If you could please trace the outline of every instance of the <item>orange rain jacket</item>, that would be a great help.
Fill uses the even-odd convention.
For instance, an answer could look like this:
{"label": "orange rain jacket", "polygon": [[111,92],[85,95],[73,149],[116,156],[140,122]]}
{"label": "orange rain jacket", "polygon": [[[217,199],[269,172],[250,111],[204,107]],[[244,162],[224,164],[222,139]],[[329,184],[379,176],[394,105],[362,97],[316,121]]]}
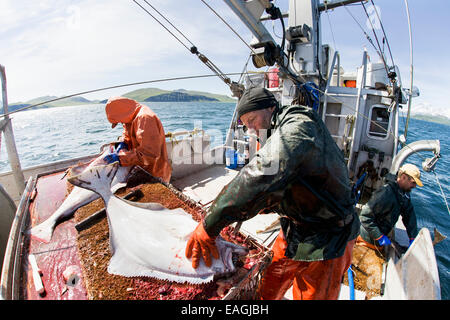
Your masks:
{"label": "orange rain jacket", "polygon": [[123,123],[124,130],[121,139],[124,142],[128,145],[128,150],[120,150],[118,155],[122,166],[138,165],[154,176],[158,177],[167,182],[170,181],[172,170],[168,157],[165,140],[165,133],[161,121],[153,111],[148,107],[139,103],[134,100],[122,97],[108,99],[105,109],[108,121],[111,123],[113,128],[119,123]]}

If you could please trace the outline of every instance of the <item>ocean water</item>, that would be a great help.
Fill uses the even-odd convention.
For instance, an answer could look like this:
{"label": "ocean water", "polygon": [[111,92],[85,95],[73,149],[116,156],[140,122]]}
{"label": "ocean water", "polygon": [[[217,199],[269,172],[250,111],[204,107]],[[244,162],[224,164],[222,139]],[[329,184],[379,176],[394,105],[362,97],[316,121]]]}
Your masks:
{"label": "ocean water", "polygon": [[[104,112],[104,104],[34,110],[13,114],[12,119],[14,133],[17,147],[23,168],[50,162],[97,153],[101,145],[114,141],[121,135],[122,129],[120,125],[112,130]],[[411,119],[409,126],[408,143],[418,140],[431,139],[439,139],[441,144],[441,155],[434,173],[422,173],[422,180],[425,187],[413,189],[411,197],[417,216],[419,228],[426,227],[432,232],[435,227],[444,235],[450,237],[450,215],[446,206],[436,178],[438,178],[448,203],[449,202],[450,180],[448,173],[450,169],[450,157],[447,153],[450,148],[450,126],[413,119]],[[218,145],[223,143],[233,113],[234,103],[176,103],[162,102],[160,103],[151,103],[150,107],[160,117],[166,132],[172,132],[190,130],[196,128],[203,129],[213,137],[212,145]],[[443,299],[450,299],[450,238],[448,238],[435,246]],[[0,172],[5,172],[10,170],[3,138],[0,153]],[[422,159],[434,156],[431,152],[411,155],[407,162],[413,163],[421,168]]]}
{"label": "ocean water", "polygon": [[[415,164],[421,171],[421,180],[425,186],[414,188],[411,193],[412,202],[416,213],[418,226],[420,228],[425,227],[429,229],[433,238],[433,231],[435,227],[436,229],[448,238],[440,243],[436,244],[434,248],[437,259],[441,288],[442,299],[450,300],[450,214],[447,209],[444,197],[446,198],[448,205],[450,205],[450,177],[449,173],[450,169],[450,126],[421,120],[411,119],[409,125],[407,137],[409,143],[419,140],[440,140],[440,151],[441,157],[438,162],[433,173],[422,172],[422,163],[425,158],[433,158],[433,152],[423,152],[411,155],[406,162]],[[445,196],[443,196],[438,182],[439,181]]]}

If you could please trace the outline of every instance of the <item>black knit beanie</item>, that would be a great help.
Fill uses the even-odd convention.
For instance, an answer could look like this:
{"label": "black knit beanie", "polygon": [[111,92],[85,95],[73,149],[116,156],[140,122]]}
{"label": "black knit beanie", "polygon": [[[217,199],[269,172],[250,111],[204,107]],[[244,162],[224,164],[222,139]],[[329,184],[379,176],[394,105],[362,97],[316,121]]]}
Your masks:
{"label": "black knit beanie", "polygon": [[253,111],[272,107],[278,105],[278,102],[272,92],[271,92],[265,88],[257,87],[259,88],[250,88],[245,90],[238,103],[237,108],[237,120],[239,120],[241,116],[249,112]]}

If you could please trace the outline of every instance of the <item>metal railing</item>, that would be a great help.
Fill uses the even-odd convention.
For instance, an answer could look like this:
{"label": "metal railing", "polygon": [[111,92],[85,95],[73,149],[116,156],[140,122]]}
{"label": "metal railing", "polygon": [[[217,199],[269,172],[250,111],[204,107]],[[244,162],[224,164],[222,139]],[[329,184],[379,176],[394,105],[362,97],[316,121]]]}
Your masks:
{"label": "metal railing", "polygon": [[3,107],[4,119],[2,119],[0,129],[4,134],[8,157],[11,168],[18,191],[20,196],[25,188],[25,179],[22,170],[19,157],[16,146],[14,136],[11,120],[8,114],[7,84],[5,67],[2,65],[0,65],[0,69],[2,86],[2,95]]}

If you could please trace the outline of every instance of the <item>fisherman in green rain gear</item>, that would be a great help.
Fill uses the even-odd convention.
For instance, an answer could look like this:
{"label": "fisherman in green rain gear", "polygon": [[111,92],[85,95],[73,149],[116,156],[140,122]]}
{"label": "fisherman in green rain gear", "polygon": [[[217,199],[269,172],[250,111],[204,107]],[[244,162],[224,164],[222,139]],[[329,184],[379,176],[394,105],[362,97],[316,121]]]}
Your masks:
{"label": "fisherman in green rain gear", "polygon": [[280,106],[272,93],[265,88],[250,88],[245,91],[237,106],[237,119],[242,121],[249,130],[254,130],[261,138],[268,129],[266,140],[261,142],[263,145],[253,158],[228,185],[224,187],[210,208],[204,220],[198,226],[189,240],[186,249],[186,257],[191,258],[195,269],[203,258],[206,264],[211,263],[211,256],[218,259],[218,254],[214,239],[224,227],[234,222],[247,220],[262,212],[277,212],[281,217],[281,231],[273,247],[274,255],[271,265],[267,268],[261,286],[261,298],[266,299],[281,299],[289,287],[293,284],[293,299],[338,299],[341,279],[351,263],[351,253],[359,228],[359,220],[354,209],[347,169],[342,153],[331,136],[322,120],[312,108],[300,105]]}

